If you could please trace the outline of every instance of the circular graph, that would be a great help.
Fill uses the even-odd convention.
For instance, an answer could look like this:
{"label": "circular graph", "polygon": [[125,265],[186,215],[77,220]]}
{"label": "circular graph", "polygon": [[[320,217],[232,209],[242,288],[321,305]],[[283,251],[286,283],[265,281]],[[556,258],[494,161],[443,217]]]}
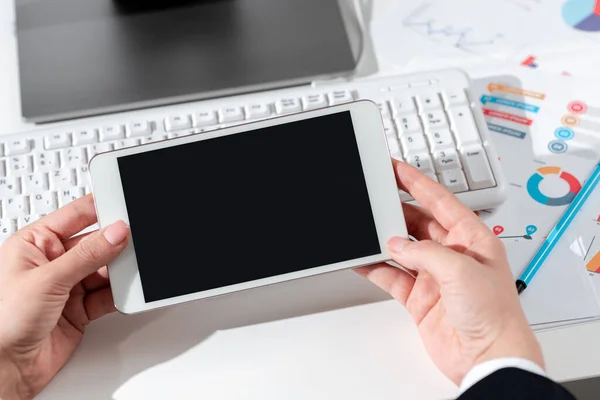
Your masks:
{"label": "circular graph", "polygon": [[555,130],[555,137],[560,140],[569,140],[573,138],[574,136],[574,132],[572,129],[564,127],[560,127]]}
{"label": "circular graph", "polygon": [[552,140],[548,145],[548,149],[553,153],[558,154],[566,152],[568,150],[568,146],[567,143],[562,140]]}
{"label": "circular graph", "polygon": [[580,121],[581,120],[577,117],[573,115],[566,115],[561,118],[561,122],[565,125],[572,127],[574,127],[578,125]]}
{"label": "circular graph", "polygon": [[600,0],[569,0],[564,5],[562,11],[562,16],[566,23],[576,29],[584,31],[600,31]]}
{"label": "circular graph", "polygon": [[587,110],[587,105],[584,103],[580,101],[574,101],[569,103],[567,107],[568,111],[569,111],[576,114],[585,113]]}
{"label": "circular graph", "polygon": [[[537,169],[537,172],[530,177],[527,183],[527,189],[530,196],[539,203],[549,206],[562,206],[571,203],[581,188],[581,185],[577,179],[572,175],[563,171],[558,167],[548,166]],[[540,185],[547,175],[557,175],[569,185],[569,192],[561,197],[549,197],[542,193],[540,189]]]}

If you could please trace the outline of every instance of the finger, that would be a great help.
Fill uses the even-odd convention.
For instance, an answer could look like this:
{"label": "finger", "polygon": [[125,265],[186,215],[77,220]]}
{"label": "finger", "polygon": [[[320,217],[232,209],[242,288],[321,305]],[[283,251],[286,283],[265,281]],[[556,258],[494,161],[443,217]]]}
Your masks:
{"label": "finger", "polygon": [[408,233],[418,240],[434,240],[441,243],[445,238],[448,233],[425,209],[406,203],[402,203],[403,211],[407,227]]}
{"label": "finger", "polygon": [[51,213],[30,225],[33,228],[43,228],[53,232],[62,242],[71,236],[96,223],[97,219],[93,197],[89,194],[72,202],[65,206]]}
{"label": "finger", "polygon": [[370,281],[388,293],[403,305],[405,306],[415,283],[415,279],[406,272],[398,268],[383,263],[375,265],[357,268],[354,270],[360,275],[367,278]]}
{"label": "finger", "polygon": [[414,270],[420,273],[425,272],[429,273],[440,286],[456,280],[457,274],[461,273],[468,264],[467,262],[468,258],[434,241],[427,241],[413,242],[405,238],[394,237],[388,241],[388,248],[394,261],[406,268]]}
{"label": "finger", "polygon": [[110,288],[103,288],[87,295],[84,299],[84,305],[89,321],[93,321],[103,316],[116,311],[113,298],[112,293]]}
{"label": "finger", "polygon": [[459,201],[457,197],[441,184],[436,183],[411,165],[402,162],[396,161],[394,163],[396,174],[400,183],[400,189],[410,193],[413,198],[432,214],[433,218],[439,222],[442,227],[448,231],[455,229],[458,224],[463,224],[463,226],[478,227],[482,229],[486,227],[471,210]]}
{"label": "finger", "polygon": [[107,267],[105,266],[88,276],[81,281],[83,287],[86,292],[90,292],[109,286],[109,281]]}
{"label": "finger", "polygon": [[98,231],[93,231],[95,232],[91,232],[73,237],[70,238],[63,242],[63,246],[65,251],[67,251],[76,246],[79,242],[87,237],[92,233],[97,232]]}
{"label": "finger", "polygon": [[128,226],[121,220],[101,230],[90,235],[84,240],[79,241],[77,245],[67,252],[61,257],[42,267],[49,270],[50,276],[54,283],[64,286],[70,290],[73,286],[112,261],[124,250],[127,244],[130,231]]}

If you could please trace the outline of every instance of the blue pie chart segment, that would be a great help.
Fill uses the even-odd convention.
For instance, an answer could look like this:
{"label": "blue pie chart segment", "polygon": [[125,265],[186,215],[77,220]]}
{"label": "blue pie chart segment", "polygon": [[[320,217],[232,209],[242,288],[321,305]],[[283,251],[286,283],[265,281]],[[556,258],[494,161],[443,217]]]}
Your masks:
{"label": "blue pie chart segment", "polygon": [[569,0],[563,5],[562,16],[566,23],[576,29],[584,31],[600,31],[600,0]]}

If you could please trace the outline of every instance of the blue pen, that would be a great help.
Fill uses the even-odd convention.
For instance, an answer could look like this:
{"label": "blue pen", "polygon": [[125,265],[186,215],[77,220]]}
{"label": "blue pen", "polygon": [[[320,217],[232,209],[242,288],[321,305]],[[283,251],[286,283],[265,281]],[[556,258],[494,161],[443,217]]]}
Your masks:
{"label": "blue pen", "polygon": [[516,283],[518,294],[522,293],[529,284],[531,280],[538,271],[557,243],[569,225],[580,210],[600,180],[600,162],[595,168],[588,180],[573,200],[571,204],[547,237],[545,241],[524,270]]}

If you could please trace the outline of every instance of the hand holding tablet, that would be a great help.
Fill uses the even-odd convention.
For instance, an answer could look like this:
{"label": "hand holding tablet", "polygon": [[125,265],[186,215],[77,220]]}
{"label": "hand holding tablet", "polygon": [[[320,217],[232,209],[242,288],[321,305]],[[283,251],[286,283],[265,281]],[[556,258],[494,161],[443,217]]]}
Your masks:
{"label": "hand holding tablet", "polygon": [[90,170],[99,222],[102,227],[121,219],[131,226],[131,241],[122,255],[109,265],[109,274],[116,308],[125,313],[133,313],[308,276],[390,260],[386,242],[392,236],[407,237],[399,195],[378,109],[372,102],[362,101],[238,126],[100,154],[90,161]]}

